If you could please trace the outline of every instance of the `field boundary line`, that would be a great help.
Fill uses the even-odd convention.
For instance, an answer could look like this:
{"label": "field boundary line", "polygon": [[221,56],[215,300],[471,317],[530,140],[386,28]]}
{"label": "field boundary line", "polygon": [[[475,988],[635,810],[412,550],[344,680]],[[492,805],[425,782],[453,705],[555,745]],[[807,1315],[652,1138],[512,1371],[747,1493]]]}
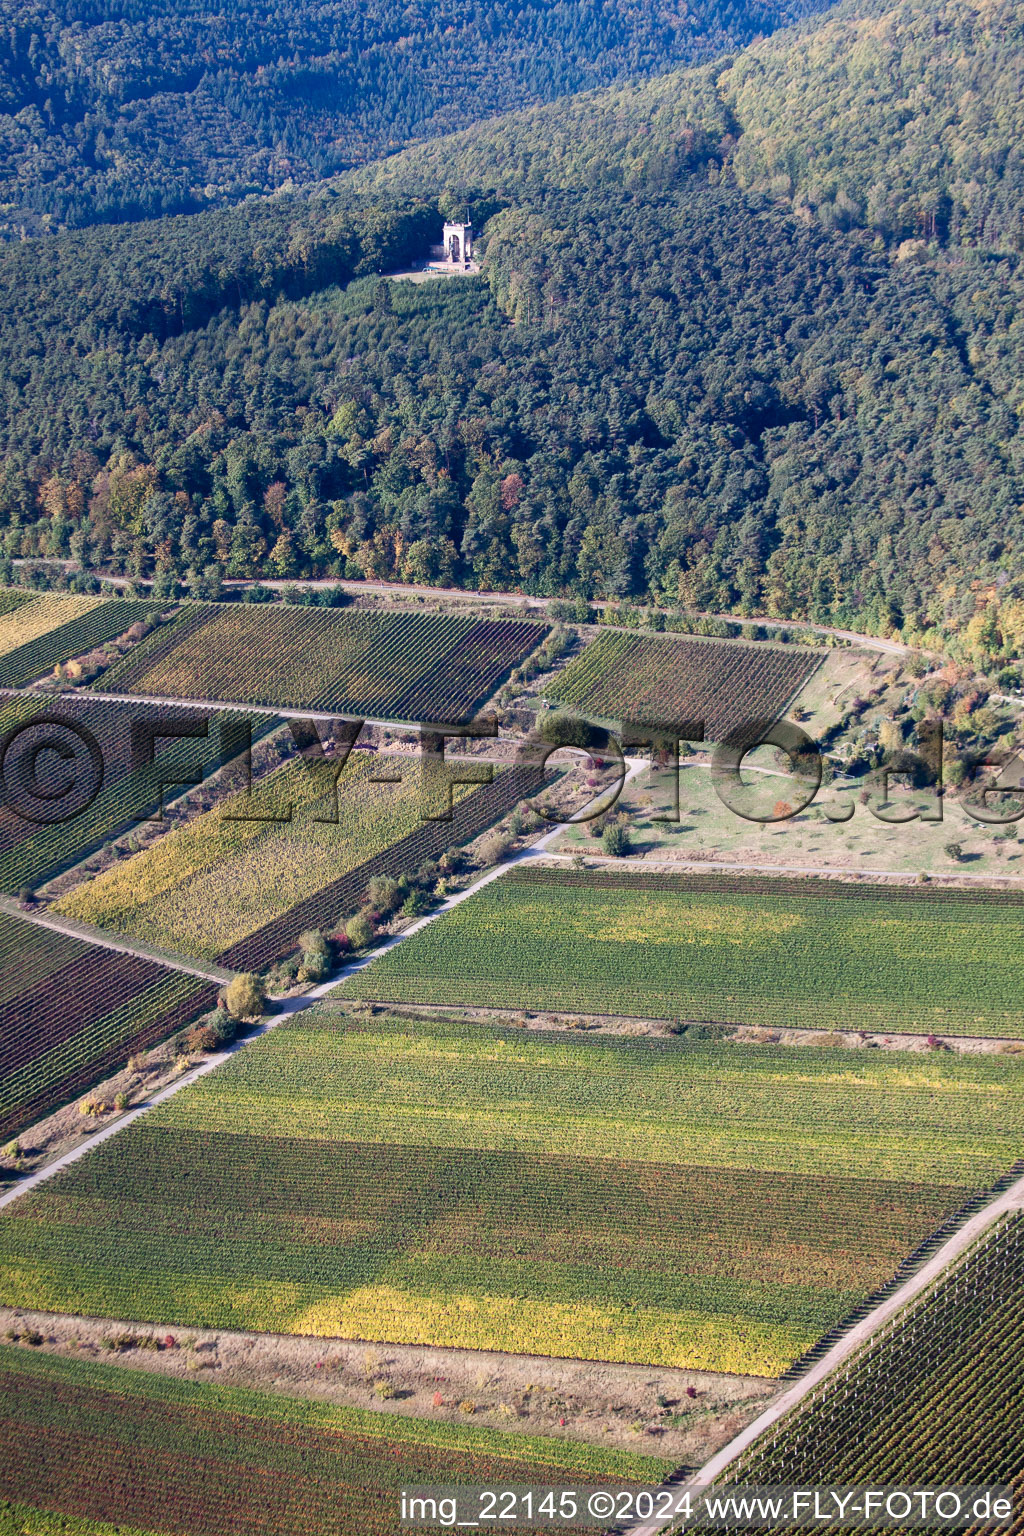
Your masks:
{"label": "field boundary line", "polygon": [[[704,1464],[697,1473],[672,1485],[679,1492],[700,1493],[725,1471],[766,1431],[795,1408],[848,1359],[874,1338],[892,1319],[929,1288],[1001,1217],[1024,1207],[1024,1175],[966,1221],[914,1275],[862,1319],[803,1376],[784,1391],[774,1402]],[[661,1536],[677,1523],[674,1515],[661,1519],[649,1520],[625,1529],[624,1536]]]}
{"label": "field boundary line", "polygon": [[[763,874],[792,874],[835,879],[852,878],[859,882],[885,878],[917,884],[920,878],[916,872],[805,865],[764,864],[705,859],[648,859],[636,856],[609,856],[584,851],[580,854],[554,851],[547,851],[545,857],[562,862],[570,862],[581,855],[591,866],[599,865],[640,871],[657,869],[661,872],[695,872],[704,869],[715,869]],[[1024,886],[1024,877],[1013,875],[975,875],[950,872],[929,873],[929,883],[938,884],[941,889],[957,889],[940,883],[948,881],[966,881],[996,890],[1005,885],[1012,888]]]}
{"label": "field boundary line", "polygon": [[154,705],[174,708],[242,713],[248,712],[288,719],[309,719],[327,722],[335,720],[362,720],[364,725],[388,729],[430,729],[433,724],[446,724],[450,722],[423,722],[397,718],[379,719],[339,710],[327,711],[235,701],[122,693],[90,689],[69,689],[57,695],[41,695],[40,690],[30,687],[20,688],[0,687],[0,697],[28,697],[34,699],[44,698],[58,700],[69,697],[119,704],[126,707],[133,705]]}
{"label": "field boundary line", "polygon": [[[561,824],[556,824],[539,842],[489,870],[463,890],[450,896],[437,908],[363,958],[350,964],[337,976],[298,996],[279,1000],[277,1012],[245,1035],[210,1057],[58,1158],[21,1180],[0,1196],[0,1210],[66,1168],[100,1144],[129,1126],[150,1110],[221,1065],[235,1053],[297,1013],[304,1011],[382,954],[415,934],[512,868],[533,856],[535,851],[561,831]],[[85,936],[57,927],[54,920],[24,913],[10,898],[0,896],[0,910],[75,937]],[[626,781],[644,769],[646,759],[627,759]],[[135,950],[108,939],[96,939],[97,944],[121,952],[135,954]],[[221,979],[178,961],[178,968],[212,981]],[[141,958],[150,959],[154,957],[142,954]]]}
{"label": "field boundary line", "polygon": [[222,985],[230,981],[235,973],[212,962],[206,967],[161,950],[150,950],[113,937],[77,919],[53,916],[49,913],[27,911],[13,898],[0,894],[0,912],[11,917],[100,948],[146,960],[195,977]]}

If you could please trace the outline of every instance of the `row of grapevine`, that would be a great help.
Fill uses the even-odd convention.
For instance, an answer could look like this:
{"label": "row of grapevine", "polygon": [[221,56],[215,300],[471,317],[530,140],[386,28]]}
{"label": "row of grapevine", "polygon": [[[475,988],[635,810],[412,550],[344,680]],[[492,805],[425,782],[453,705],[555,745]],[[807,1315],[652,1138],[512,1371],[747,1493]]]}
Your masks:
{"label": "row of grapevine", "polygon": [[847,881],[814,875],[750,874],[711,870],[695,870],[681,873],[596,867],[580,870],[549,864],[522,867],[511,873],[515,884],[557,889],[618,890],[635,893],[658,892],[729,894],[770,897],[774,895],[830,903],[847,901],[855,905],[866,901],[895,908],[932,903],[944,910],[979,906],[1010,907],[1024,905],[1024,890],[984,886],[953,888],[936,884],[886,884],[865,879]]}
{"label": "row of grapevine", "polygon": [[0,687],[20,688],[49,672],[57,665],[124,633],[135,623],[147,620],[160,611],[161,603],[118,598],[98,602],[83,613],[0,656]]}
{"label": "row of grapevine", "polygon": [[[1020,1144],[1024,1094],[1015,1065],[1000,1058],[969,1063],[962,1086],[935,1057],[912,1061],[896,1082],[874,1056],[844,1071],[829,1051],[786,1052],[700,1040],[581,1036],[443,1021],[350,1015],[322,1007],[288,1021],[7,1211],[0,1220],[0,1304],[122,1317],[135,1321],[341,1336],[777,1375],[866,1296],[1007,1161],[1007,1149]],[[994,1106],[1005,1131],[994,1141],[985,1126]]]}
{"label": "row of grapevine", "polygon": [[35,595],[3,589],[0,595],[2,602],[0,609],[0,656],[4,656],[101,606],[103,599],[95,596],[47,593]]}
{"label": "row of grapevine", "polygon": [[[495,1486],[608,1478],[619,1484],[658,1482],[671,1467],[663,1458],[463,1425],[423,1420],[154,1375],[86,1360],[34,1354],[0,1346],[0,1415],[4,1423],[5,1452],[0,1464],[0,1499],[13,1530],[83,1529],[162,1531],[208,1536],[235,1532],[263,1536],[395,1536],[401,1529],[401,1493],[408,1485],[476,1483]],[[178,1350],[180,1341],[172,1335],[164,1347]]]}
{"label": "row of grapevine", "polygon": [[[159,947],[212,958],[375,857],[423,825],[419,762],[410,754],[381,754],[355,748],[339,774],[335,755],[313,763],[286,754],[292,738],[285,733],[275,746],[287,759],[255,782],[251,796],[240,793],[187,821],[131,859],[114,864],[94,880],[83,883],[58,903],[59,911]],[[467,785],[452,794],[467,793]]]}
{"label": "row of grapevine", "polygon": [[609,631],[601,634],[548,685],[547,692],[553,701],[570,706],[589,717],[669,725],[704,720],[706,740],[720,741],[730,729],[750,720],[778,718],[821,663],[825,652],[783,649],[759,644],[691,638],[658,639]]}
{"label": "row of grapevine", "polygon": [[185,603],[165,622],[140,641],[126,654],[106,669],[92,686],[95,690],[103,692],[118,691],[131,692],[133,683],[147,671],[161,662],[187,637],[195,633],[213,620],[220,610],[216,605],[203,603]]}
{"label": "row of grapevine", "polygon": [[7,588],[0,588],[0,618],[15,612],[19,608],[33,599],[30,592]]}
{"label": "row of grapevine", "polygon": [[729,1025],[1011,1038],[1024,1034],[1020,1000],[1024,962],[1019,940],[1021,893],[872,885],[766,877],[625,874],[560,868],[515,869],[352,978],[347,994],[381,1001],[555,1010]]}
{"label": "row of grapevine", "polygon": [[455,802],[450,821],[426,821],[384,850],[318,890],[243,939],[227,947],[216,957],[220,964],[239,970],[261,970],[295,949],[300,934],[312,928],[328,930],[336,926],[364,900],[370,879],[376,875],[401,876],[415,871],[425,860],[439,858],[448,848],[469,842],[524,800],[536,794],[544,781],[543,771],[513,768],[497,773],[494,781]]}
{"label": "row of grapevine", "polygon": [[[20,799],[0,805],[0,890],[15,894],[24,887],[35,888],[84,859],[105,842],[133,828],[140,819],[154,814],[160,802],[159,778],[173,779],[172,765],[190,771],[196,765],[205,776],[220,768],[221,723],[249,718],[229,712],[195,712],[172,706],[117,704],[68,693],[57,700],[27,696],[7,701],[0,709],[0,738],[37,716],[68,723],[72,730],[41,731],[40,740],[51,735],[77,754],[74,772],[63,758],[47,752],[31,759],[34,773],[45,792],[70,782],[68,817],[46,823],[26,817]],[[132,724],[145,720],[158,723],[170,730],[183,726],[207,730],[205,735],[182,739],[158,735],[153,743],[156,766],[132,769]],[[90,733],[103,760],[103,781],[98,793],[88,802],[77,798],[79,777],[83,786],[90,787],[92,770],[82,739],[74,734],[76,726]],[[250,721],[253,742],[280,723],[273,716],[259,715]],[[183,791],[171,783],[163,794],[167,803]],[[53,799],[43,808],[47,816],[63,808]],[[39,805],[29,796],[28,811],[34,813]],[[5,767],[13,778],[10,758]]]}
{"label": "row of grapevine", "polygon": [[[1015,1484],[1017,1514],[1012,1526],[1000,1526],[1014,1536],[1024,1528],[1024,1359],[1019,1345],[1024,1324],[1024,1217],[1017,1212],[1001,1222],[921,1298],[897,1316],[874,1340],[829,1378],[785,1420],[765,1433],[728,1472],[729,1482],[806,1485],[896,1484],[910,1487]],[[788,1527],[775,1525],[772,1532],[787,1536]]]}
{"label": "row of grapevine", "polygon": [[378,718],[457,722],[470,717],[520,661],[545,639],[548,626],[532,621],[484,620],[433,613],[340,611],[291,607],[214,606],[201,608],[202,618],[173,625],[174,645],[160,643],[112,671],[104,685],[119,691],[157,698],[173,697],[335,711]]}
{"label": "row of grapevine", "polygon": [[215,1002],[217,986],[154,962],[91,945],[14,916],[0,915],[0,1136],[8,1136],[62,1104],[124,1064],[129,1056],[174,1032]]}

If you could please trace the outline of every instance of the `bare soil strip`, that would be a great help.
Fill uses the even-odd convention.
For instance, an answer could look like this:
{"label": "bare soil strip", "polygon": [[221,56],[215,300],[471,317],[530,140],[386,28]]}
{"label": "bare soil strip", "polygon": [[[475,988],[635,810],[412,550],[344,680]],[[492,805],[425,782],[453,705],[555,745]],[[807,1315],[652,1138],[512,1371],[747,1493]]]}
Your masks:
{"label": "bare soil strip", "polygon": [[776,1380],[704,1372],[411,1345],[368,1344],[362,1341],[147,1325],[5,1308],[0,1310],[0,1335],[27,1348],[97,1358],[135,1369],[259,1389],[401,1415],[464,1422],[650,1452],[695,1468],[741,1430],[781,1388]]}

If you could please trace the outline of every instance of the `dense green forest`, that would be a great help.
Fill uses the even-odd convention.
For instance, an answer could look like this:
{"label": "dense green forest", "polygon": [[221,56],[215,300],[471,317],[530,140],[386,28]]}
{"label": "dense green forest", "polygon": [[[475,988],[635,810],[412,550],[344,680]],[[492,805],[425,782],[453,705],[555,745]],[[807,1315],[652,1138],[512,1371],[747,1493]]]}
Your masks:
{"label": "dense green forest", "polygon": [[916,238],[1011,251],[1024,250],[1024,10],[1017,0],[895,0],[845,0],[829,12],[752,45],[734,58],[605,91],[590,92],[419,146],[368,167],[354,176],[352,184],[408,194],[442,186],[486,187],[515,194],[535,186],[604,184],[632,186],[669,183],[694,139],[717,147],[738,185],[791,203],[799,213],[834,228],[870,227],[890,243]]}
{"label": "dense green forest", "polygon": [[640,77],[736,48],[827,3],[823,0],[672,0],[655,8],[635,0],[498,0],[468,6],[451,0],[293,0],[285,7],[247,0],[226,7],[196,0],[0,0],[0,235],[189,211],[329,175],[419,139],[445,134],[488,116],[629,76]]}
{"label": "dense green forest", "polygon": [[[5,558],[58,556],[209,595],[224,576],[363,576],[592,595],[652,595],[698,608],[801,617],[912,636],[958,633],[977,661],[1001,661],[1024,650],[1024,289],[1019,250],[1024,190],[1016,176],[1012,127],[1019,0],[968,13],[959,0],[903,0],[889,11],[845,3],[825,18],[763,42],[735,60],[535,108],[405,152],[312,190],[204,215],[61,235],[0,250],[0,551]],[[484,275],[413,286],[377,278],[425,252],[443,215],[466,210],[487,234]],[[912,175],[912,136],[894,127],[922,79],[937,93],[941,71],[967,81],[954,131],[918,139],[920,168]],[[838,53],[843,29],[861,28],[870,65],[850,77],[836,126],[825,111]],[[966,218],[961,174],[984,178],[987,219]],[[800,137],[805,161],[779,180],[784,130]],[[882,147],[857,138],[856,78]]]}

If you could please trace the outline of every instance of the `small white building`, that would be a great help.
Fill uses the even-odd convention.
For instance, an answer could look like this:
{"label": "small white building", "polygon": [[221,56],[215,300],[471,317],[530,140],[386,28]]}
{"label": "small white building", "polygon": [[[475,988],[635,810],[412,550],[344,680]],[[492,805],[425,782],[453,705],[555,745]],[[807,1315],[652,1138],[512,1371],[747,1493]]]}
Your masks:
{"label": "small white building", "polygon": [[450,265],[467,267],[472,264],[473,242],[473,229],[470,223],[446,223],[443,227],[443,242],[446,258]]}
{"label": "small white building", "polygon": [[469,270],[473,269],[473,226],[469,223],[446,222],[443,227],[442,244],[431,248],[431,256],[445,265],[448,269]]}

